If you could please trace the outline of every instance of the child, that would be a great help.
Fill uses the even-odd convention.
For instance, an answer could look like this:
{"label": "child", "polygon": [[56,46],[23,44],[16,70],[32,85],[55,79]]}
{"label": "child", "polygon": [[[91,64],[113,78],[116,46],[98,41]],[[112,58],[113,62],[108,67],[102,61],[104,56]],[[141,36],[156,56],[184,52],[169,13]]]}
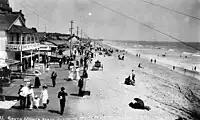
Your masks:
{"label": "child", "polygon": [[34,107],[37,109],[39,106],[40,98],[36,95],[34,99]]}

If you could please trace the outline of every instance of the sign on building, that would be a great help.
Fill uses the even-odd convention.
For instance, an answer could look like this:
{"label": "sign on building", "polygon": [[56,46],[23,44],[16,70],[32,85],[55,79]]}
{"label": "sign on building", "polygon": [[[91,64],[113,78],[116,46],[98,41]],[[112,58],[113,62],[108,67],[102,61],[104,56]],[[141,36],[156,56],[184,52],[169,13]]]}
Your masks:
{"label": "sign on building", "polygon": [[23,45],[19,44],[7,44],[6,49],[8,51],[23,51],[32,50],[39,49],[40,45],[39,43],[35,43],[31,44],[21,44]]}

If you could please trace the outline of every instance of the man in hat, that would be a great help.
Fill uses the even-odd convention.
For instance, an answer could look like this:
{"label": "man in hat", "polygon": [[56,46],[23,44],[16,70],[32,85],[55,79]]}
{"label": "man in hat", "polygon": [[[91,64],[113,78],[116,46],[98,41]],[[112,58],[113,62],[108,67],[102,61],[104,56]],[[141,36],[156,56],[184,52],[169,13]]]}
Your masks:
{"label": "man in hat", "polygon": [[22,84],[21,83],[20,88],[18,92],[20,103],[20,108],[23,108],[23,96],[19,94],[22,92],[22,88],[25,86]]}
{"label": "man in hat", "polygon": [[56,80],[57,74],[54,70],[51,75],[51,77],[53,86],[54,88],[56,84]]}
{"label": "man in hat", "polygon": [[63,115],[64,109],[65,108],[66,96],[67,96],[69,95],[65,92],[65,88],[63,87],[61,87],[61,91],[58,93],[58,97],[60,100],[60,114]]}
{"label": "man in hat", "polygon": [[26,106],[26,102],[27,98],[26,100],[28,93],[29,90],[27,85],[25,86],[20,86],[22,87],[19,92],[19,94],[21,97],[21,104],[22,110],[24,110]]}

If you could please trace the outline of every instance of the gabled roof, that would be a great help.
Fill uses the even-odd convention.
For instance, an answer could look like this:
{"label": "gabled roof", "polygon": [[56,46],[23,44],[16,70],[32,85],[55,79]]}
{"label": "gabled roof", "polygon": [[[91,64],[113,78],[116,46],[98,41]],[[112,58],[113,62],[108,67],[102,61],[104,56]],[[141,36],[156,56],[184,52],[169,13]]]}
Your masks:
{"label": "gabled roof", "polygon": [[18,19],[19,15],[7,14],[0,14],[0,31],[8,30],[11,25]]}
{"label": "gabled roof", "polygon": [[29,28],[21,26],[15,25],[14,24],[8,32],[11,33],[36,33],[37,32],[36,28]]}

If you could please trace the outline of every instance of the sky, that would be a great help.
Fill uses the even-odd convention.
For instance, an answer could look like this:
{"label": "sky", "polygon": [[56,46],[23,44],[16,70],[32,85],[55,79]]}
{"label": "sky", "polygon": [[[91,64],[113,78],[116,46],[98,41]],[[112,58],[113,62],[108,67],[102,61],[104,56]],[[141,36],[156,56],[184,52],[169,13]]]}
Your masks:
{"label": "sky", "polygon": [[[95,0],[99,3],[110,8],[115,10],[120,13],[127,15],[127,17],[125,17],[107,9],[95,3],[90,0],[10,0],[10,3],[14,10],[22,10],[25,15],[27,27],[36,27],[40,31],[45,31],[45,25],[47,32],[52,32],[69,33],[70,23],[71,20],[74,20],[74,29],[78,26],[83,30],[86,35],[92,38],[98,38],[113,40],[125,40],[148,41],[177,41],[173,39],[157,32],[129,18],[130,17],[142,23],[152,27],[178,39],[185,42],[200,42],[200,20],[189,17],[185,15],[179,14],[145,2],[143,1],[151,2],[180,12],[192,16],[200,18],[200,0]],[[41,16],[37,21],[37,15],[33,14],[36,13]],[[92,16],[87,14],[92,13]],[[76,29],[73,30],[76,32]]]}

